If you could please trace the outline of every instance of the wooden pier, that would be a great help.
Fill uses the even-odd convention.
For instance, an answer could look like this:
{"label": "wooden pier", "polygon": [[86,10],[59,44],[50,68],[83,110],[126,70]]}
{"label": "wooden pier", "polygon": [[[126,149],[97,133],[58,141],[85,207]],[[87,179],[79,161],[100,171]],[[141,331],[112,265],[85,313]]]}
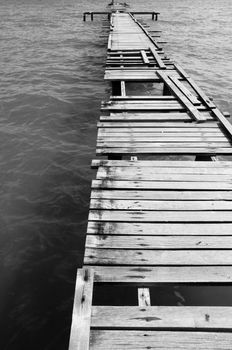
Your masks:
{"label": "wooden pier", "polygon": [[[157,306],[151,296],[150,290],[154,285],[179,284],[199,286],[203,285],[232,285],[232,161],[218,161],[217,155],[232,155],[232,127],[227,118],[206,95],[182,68],[167,57],[163,50],[131,13],[115,11],[111,13],[105,79],[112,83],[112,95],[109,101],[102,103],[102,114],[98,123],[97,154],[106,158],[93,160],[92,167],[97,170],[96,178],[92,183],[92,188],[83,268],[78,270],[77,276],[69,350],[105,350],[184,349],[197,350],[216,349],[227,350],[232,348],[232,306]],[[122,304],[118,294],[118,288],[124,288],[124,293],[128,295],[127,289],[133,287],[137,292],[137,302],[128,305]],[[141,94],[137,97],[130,92],[131,82],[137,85]],[[150,94],[143,93],[143,84],[150,84],[151,90]],[[104,293],[107,288],[112,292],[110,302]],[[103,295],[100,299],[95,297],[98,290]]]}

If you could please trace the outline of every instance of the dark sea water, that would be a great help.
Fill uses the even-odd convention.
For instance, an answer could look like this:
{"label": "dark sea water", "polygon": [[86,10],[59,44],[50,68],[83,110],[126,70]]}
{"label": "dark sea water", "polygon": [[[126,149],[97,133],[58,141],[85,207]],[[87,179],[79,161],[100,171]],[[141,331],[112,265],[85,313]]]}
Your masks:
{"label": "dark sea water", "polygon": [[[82,11],[87,10],[104,10],[107,2],[98,0],[87,1],[81,0],[0,0],[0,74],[1,78],[0,91],[0,257],[0,349],[6,350],[25,349],[36,350],[67,349],[71,318],[76,269],[82,264],[84,242],[91,180],[95,174],[90,168],[91,159],[95,158],[96,125],[100,112],[100,101],[105,98],[109,88],[103,83],[104,63],[106,52],[106,40],[100,36],[107,32],[101,17],[92,22],[82,23]],[[129,1],[134,10],[154,9],[161,12],[160,22],[153,22],[147,18],[147,22],[152,29],[163,30],[162,40],[167,40],[166,52],[184,67],[207,93],[213,97],[222,111],[232,112],[232,65],[231,60],[232,48],[232,0],[167,0]]]}

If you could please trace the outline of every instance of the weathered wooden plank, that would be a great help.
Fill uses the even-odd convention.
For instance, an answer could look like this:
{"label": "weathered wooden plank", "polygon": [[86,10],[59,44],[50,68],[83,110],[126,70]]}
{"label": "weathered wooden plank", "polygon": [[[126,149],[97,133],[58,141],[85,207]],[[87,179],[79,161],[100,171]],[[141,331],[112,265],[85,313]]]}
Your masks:
{"label": "weathered wooden plank", "polygon": [[198,143],[201,142],[206,143],[210,143],[225,142],[230,145],[231,144],[227,142],[227,139],[223,136],[213,136],[209,137],[195,136],[189,135],[189,137],[180,135],[180,136],[169,135],[165,134],[165,135],[154,136],[142,135],[144,136],[138,135],[133,135],[132,133],[131,137],[128,135],[122,135],[114,134],[116,135],[109,134],[111,135],[107,135],[99,136],[97,141],[99,145],[106,143],[109,144],[117,142],[120,143],[128,143],[126,144],[135,143],[140,143],[138,142],[147,143],[161,143],[166,142],[164,143],[171,142],[169,143],[179,142],[188,143],[192,142],[193,146]]}
{"label": "weathered wooden plank", "polygon": [[192,104],[197,106],[201,104],[201,103],[196,96],[191,93],[186,87],[186,86],[181,83],[176,77],[172,77],[170,74],[169,78],[182,92],[190,101]]}
{"label": "weathered wooden plank", "polygon": [[145,250],[154,249],[232,249],[232,236],[140,236],[142,235],[136,236],[127,235],[129,236],[97,235],[87,235],[86,242],[86,248],[123,249],[141,249]]}
{"label": "weathered wooden plank", "polygon": [[119,190],[104,190],[100,189],[96,190],[93,189],[91,193],[91,198],[96,199],[109,199],[113,200],[117,199],[138,200],[176,200],[181,201],[185,200],[194,201],[206,201],[211,200],[218,201],[216,200],[228,201],[232,201],[232,191],[178,191],[174,190],[170,191],[145,190],[125,190],[127,189]]}
{"label": "weathered wooden plank", "polygon": [[119,160],[121,161],[113,160],[100,159],[92,160],[92,167],[96,168],[100,166],[109,167],[114,167],[112,166],[119,167],[143,167],[141,168],[150,167],[161,168],[165,167],[165,171],[169,169],[174,170],[172,169],[178,168],[181,172],[181,168],[186,168],[185,170],[189,169],[195,171],[194,168],[200,171],[204,171],[201,169],[210,169],[214,168],[219,170],[230,169],[232,166],[232,162],[228,161],[219,161],[215,162],[209,161],[202,161],[180,160],[182,161],[174,160],[175,161],[169,160],[139,160],[135,161],[129,160]]}
{"label": "weathered wooden plank", "polygon": [[132,147],[126,147],[122,148],[118,147],[112,148],[97,148],[96,155],[120,154],[122,155],[127,154],[170,154],[193,155],[197,154],[208,155],[228,155],[232,154],[232,148],[230,147],[225,148],[217,147],[208,147],[200,148],[202,147],[197,148],[197,147],[189,148],[182,146],[184,147],[179,147],[171,148],[173,147],[158,148],[160,147],[155,148],[155,147],[151,148],[147,147],[148,148],[141,148],[130,146]]}
{"label": "weathered wooden plank", "polygon": [[[123,112],[117,115],[111,116],[102,116],[100,117],[100,121],[104,122],[113,121],[131,121],[129,122],[138,121],[175,121],[173,120],[180,121],[187,121],[191,120],[191,117],[186,113],[155,113],[153,114],[149,113],[139,114],[141,115],[136,114],[132,114],[128,113],[126,116]],[[208,116],[204,117],[208,120],[212,119],[212,117],[206,117]]]}
{"label": "weathered wooden plank", "polygon": [[91,330],[90,350],[141,350],[153,349],[184,350],[229,350],[232,342],[232,333],[207,332],[193,332],[161,331],[152,331],[114,330],[112,331],[108,330]]}
{"label": "weathered wooden plank", "polygon": [[[90,205],[90,209],[111,210],[119,210],[136,211],[140,210],[147,211],[184,211],[207,211],[211,210],[216,211],[228,210],[232,210],[232,201],[197,201],[184,201],[186,200],[179,201],[173,200],[169,201],[165,200],[128,200],[100,199],[91,199]],[[232,219],[232,212],[231,217]]]}
{"label": "weathered wooden plank", "polygon": [[70,337],[69,350],[88,350],[89,348],[90,325],[92,302],[93,284],[94,278],[94,274],[93,270],[86,267],[78,270],[77,275],[75,293],[73,311],[72,320],[72,324]]}
{"label": "weathered wooden plank", "polygon": [[181,91],[180,89],[176,87],[176,86],[170,79],[169,75],[163,72],[159,71],[157,71],[157,75],[161,77],[161,78],[164,82],[171,90],[174,94],[182,103],[190,113],[195,120],[199,122],[202,121],[204,121],[204,119],[199,112],[185,96]]}
{"label": "weathered wooden plank", "polygon": [[232,265],[232,250],[202,250],[153,250],[137,249],[139,250],[119,249],[86,248],[84,260],[84,264],[97,265],[116,265],[145,266],[179,265],[184,266],[205,265]]}
{"label": "weathered wooden plank", "polygon": [[232,326],[232,307],[197,307],[183,306],[185,307],[177,306],[152,306],[148,307],[128,306],[93,306],[91,325],[93,328],[98,327],[104,327],[105,329],[114,328],[121,328],[134,329],[138,328],[143,329],[174,329],[178,328],[185,329],[200,329],[231,330]]}
{"label": "weathered wooden plank", "polygon": [[124,162],[124,166],[119,165],[119,166],[112,164],[112,166],[108,166],[107,163],[99,163],[99,170],[98,174],[106,172],[111,175],[116,174],[114,175],[120,174],[120,176],[141,175],[147,176],[153,174],[173,174],[181,176],[183,174],[188,176],[191,175],[207,175],[209,176],[214,175],[219,175],[219,177],[226,175],[232,175],[232,166],[226,167],[213,167],[201,166],[203,167],[182,166],[175,165],[175,161],[173,161],[173,165],[168,166],[168,165],[156,165],[152,162],[148,161],[143,162],[144,166],[138,161],[138,166],[136,161],[127,161],[127,167]]}
{"label": "weathered wooden plank", "polygon": [[150,190],[154,189],[161,190],[201,190],[232,190],[232,184],[228,182],[219,182],[221,183],[213,182],[189,182],[185,181],[181,182],[163,181],[129,181],[123,180],[119,181],[115,180],[92,180],[92,188],[117,189],[146,189]]}
{"label": "weathered wooden plank", "polygon": [[117,283],[139,284],[148,285],[152,283],[224,283],[232,284],[232,266],[148,266],[150,267],[144,266],[94,266],[95,276],[95,281],[97,282],[110,283],[108,282]]}
{"label": "weathered wooden plank", "polygon": [[[112,96],[111,95],[110,100],[115,101],[137,101],[135,102],[142,101],[157,101],[161,102],[168,101],[177,101],[177,99],[173,96],[157,95],[130,95],[128,96]],[[179,112],[178,114],[180,114]]]}
{"label": "weathered wooden plank", "polygon": [[120,103],[114,103],[114,104],[101,107],[102,112],[103,111],[148,111],[169,111],[182,111],[185,109],[184,108],[181,104],[177,103],[169,104],[144,104],[136,103],[138,104]]}
{"label": "weathered wooden plank", "polygon": [[[177,168],[173,171],[165,171],[166,168],[161,169],[159,168],[144,168],[146,169],[138,168],[122,168],[116,167],[112,168],[106,167],[99,167],[97,174],[97,179],[103,179],[128,180],[136,180],[140,181],[144,180],[161,181],[197,181],[204,181],[211,182],[209,181],[223,182],[232,181],[231,169],[229,174],[220,174],[218,171],[213,174],[208,171],[204,173],[199,168],[197,173],[193,173],[193,171],[189,172],[185,172],[185,168],[182,168],[182,172]],[[160,170],[162,171],[155,171]]]}
{"label": "weathered wooden plank", "polygon": [[[160,79],[158,75],[158,69],[157,71],[153,69],[153,67],[149,68],[151,69],[130,70],[125,68],[126,69],[117,69],[113,70],[107,69],[106,68],[104,78],[105,80],[116,81],[122,80],[127,81],[145,81],[160,82]],[[177,71],[169,69],[170,70],[165,70],[172,73],[172,75],[177,76],[175,77],[180,78],[180,76]],[[127,45],[126,43],[125,46]]]}
{"label": "weathered wooden plank", "polygon": [[135,106],[165,106],[179,106],[180,104],[178,100],[176,99],[173,100],[173,99],[168,100],[164,99],[140,99],[136,100],[132,99],[126,99],[120,100],[116,99],[112,99],[108,102],[104,102],[104,104],[111,106]]}
{"label": "weathered wooden plank", "polygon": [[146,131],[145,127],[150,129],[150,128],[155,131],[163,130],[163,131],[171,129],[180,132],[187,132],[185,131],[192,132],[217,132],[223,134],[219,127],[216,123],[209,123],[205,124],[197,125],[193,123],[189,123],[175,122],[123,122],[115,121],[117,122],[112,122],[108,121],[110,122],[98,122],[98,127],[101,128],[109,128],[114,129],[111,131],[117,131],[115,130],[119,128],[128,130],[129,132],[136,131],[135,128],[140,128],[144,131]]}
{"label": "weathered wooden plank", "polygon": [[[165,142],[165,138],[162,142],[148,142],[150,143],[140,141],[136,141],[132,139],[130,142],[104,141],[98,141],[97,146],[99,148],[107,149],[116,148],[121,148],[126,150],[132,148],[137,150],[142,149],[146,149],[146,148],[150,149],[157,148],[174,148],[172,149],[186,148],[186,152],[188,152],[188,149],[199,149],[197,148],[205,149],[209,148],[209,150],[213,150],[217,151],[217,149],[224,149],[229,148],[228,153],[230,149],[231,145],[230,143],[225,141],[203,142],[202,141],[196,142],[185,142],[183,141]],[[159,152],[162,153],[163,151]]]}
{"label": "weathered wooden plank", "polygon": [[185,236],[190,235],[199,236],[203,235],[224,236],[230,236],[232,231],[232,223],[211,223],[209,222],[203,223],[140,223],[112,222],[109,221],[105,222],[88,222],[87,234],[92,234],[119,235],[142,235],[140,236],[149,235],[166,235],[170,236],[174,235]]}
{"label": "weathered wooden plank", "polygon": [[172,130],[163,131],[156,131],[158,132],[153,131],[149,132],[149,130],[145,129],[138,129],[134,131],[130,132],[122,130],[116,129],[116,132],[114,132],[110,129],[104,131],[100,129],[98,133],[98,138],[99,140],[107,138],[121,138],[121,139],[125,138],[129,139],[144,138],[144,137],[149,138],[155,140],[159,138],[161,139],[161,141],[167,138],[167,139],[171,137],[174,138],[187,138],[189,135],[189,138],[193,138],[197,137],[202,139],[203,138],[213,138],[214,140],[218,140],[218,138],[222,138],[227,141],[227,140],[222,133],[215,131],[217,132],[209,132],[204,133],[200,132],[194,132],[193,130],[189,132],[186,131],[176,132]]}
{"label": "weathered wooden plank", "polygon": [[232,222],[232,213],[229,211],[216,211],[212,210],[198,211],[160,211],[145,211],[127,210],[123,211],[113,210],[90,210],[89,215],[89,221],[108,221],[131,222],[194,222]]}

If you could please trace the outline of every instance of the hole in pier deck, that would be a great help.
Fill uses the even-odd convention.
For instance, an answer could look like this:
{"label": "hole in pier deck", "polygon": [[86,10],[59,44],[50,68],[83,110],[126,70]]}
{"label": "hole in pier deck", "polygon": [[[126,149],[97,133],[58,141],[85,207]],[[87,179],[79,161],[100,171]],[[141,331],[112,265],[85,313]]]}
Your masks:
{"label": "hole in pier deck", "polygon": [[[150,291],[151,305],[156,306],[232,306],[232,285],[220,285],[200,284],[196,285],[190,284],[171,284],[169,283],[163,284],[164,283],[151,286],[148,286]],[[100,305],[129,306],[138,305],[138,287],[142,288],[140,286],[120,284],[96,284],[94,288],[93,303],[95,305]]]}
{"label": "hole in pier deck", "polygon": [[163,95],[164,85],[163,83],[155,82],[154,83],[150,82],[126,82],[126,92],[128,96],[148,96],[152,95],[157,96],[161,96]]}

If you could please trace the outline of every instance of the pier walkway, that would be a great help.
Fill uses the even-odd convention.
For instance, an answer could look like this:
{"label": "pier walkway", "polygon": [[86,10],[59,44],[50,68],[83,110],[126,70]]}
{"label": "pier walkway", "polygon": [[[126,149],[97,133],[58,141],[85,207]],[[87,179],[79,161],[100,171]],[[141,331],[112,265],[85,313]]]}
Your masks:
{"label": "pier walkway", "polygon": [[[96,178],[92,183],[92,188],[83,268],[78,270],[77,276],[70,341],[70,350],[104,350],[187,349],[194,350],[218,349],[227,350],[232,348],[232,308],[228,306],[158,306],[156,298],[150,292],[154,286],[176,284],[200,286],[211,285],[232,285],[232,161],[217,161],[217,155],[232,155],[232,127],[226,117],[180,66],[171,61],[140,23],[130,13],[116,12],[111,14],[105,77],[112,85],[112,95],[109,101],[102,103],[102,114],[98,123],[97,154],[106,158],[93,160],[92,167],[97,169]],[[139,92],[139,96],[132,93],[134,84]]]}

